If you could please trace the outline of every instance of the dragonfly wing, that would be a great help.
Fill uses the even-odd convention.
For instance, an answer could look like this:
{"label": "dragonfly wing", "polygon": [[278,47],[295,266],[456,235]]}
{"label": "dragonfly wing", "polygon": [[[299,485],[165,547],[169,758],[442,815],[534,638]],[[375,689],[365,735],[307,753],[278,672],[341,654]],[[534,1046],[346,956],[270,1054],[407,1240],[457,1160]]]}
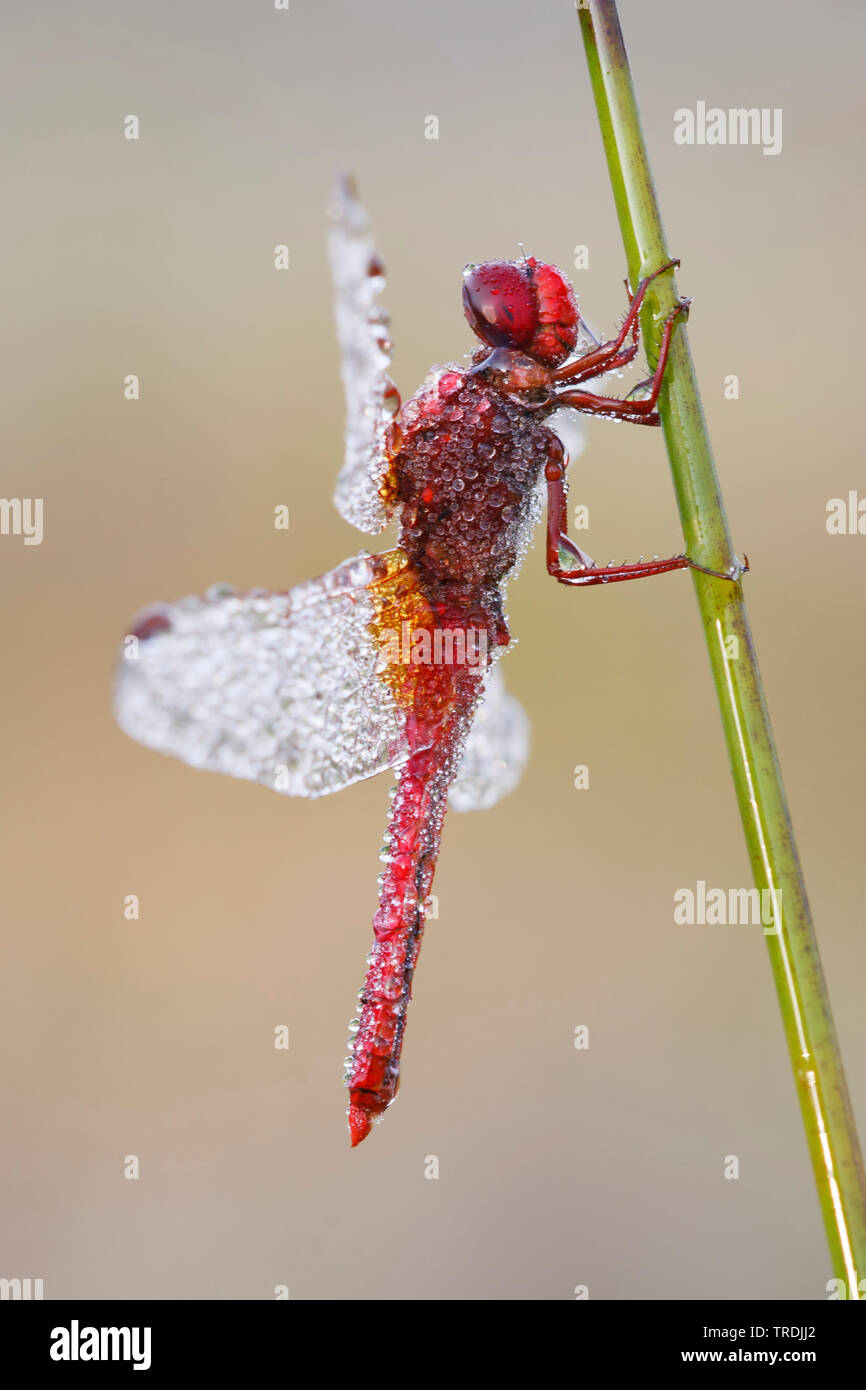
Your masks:
{"label": "dragonfly wing", "polygon": [[350,179],[339,179],[334,193],[328,242],[335,292],[335,314],[347,411],[344,464],[337,479],[334,502],[342,517],[361,530],[373,534],[380,532],[388,522],[388,511],[380,490],[389,468],[388,429],[401,401],[388,373],[391,357],[388,315],[377,299],[385,283],[384,270],[373,246],[368,218]]}
{"label": "dragonfly wing", "polygon": [[529,755],[530,739],[529,721],[520,703],[506,691],[501,671],[497,665],[491,669],[486,679],[484,696],[475,715],[458,770],[449,792],[449,805],[459,811],[487,809],[513,790],[521,778]]}
{"label": "dragonfly wing", "polygon": [[402,763],[409,756],[405,715],[382,678],[382,656],[372,623],[388,623],[388,596],[406,563],[400,550],[351,560],[329,573],[282,594],[258,590],[238,594],[227,586],[215,586],[205,595],[145,611],[124,641],[116,686],[115,709],[120,728],[140,742],[199,767],[259,782],[285,794],[313,797],[329,793]]}
{"label": "dragonfly wing", "polygon": [[579,322],[576,349],[579,354],[585,353],[601,347],[601,338],[587,322],[582,313]]}

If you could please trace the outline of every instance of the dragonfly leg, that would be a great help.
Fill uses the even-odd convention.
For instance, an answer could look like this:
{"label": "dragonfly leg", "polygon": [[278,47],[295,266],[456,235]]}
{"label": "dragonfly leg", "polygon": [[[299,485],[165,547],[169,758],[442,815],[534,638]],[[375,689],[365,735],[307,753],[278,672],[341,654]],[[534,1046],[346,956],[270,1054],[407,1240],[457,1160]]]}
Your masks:
{"label": "dragonfly leg", "polygon": [[[679,260],[670,260],[650,275],[641,280],[634,295],[629,294],[630,307],[618,335],[571,363],[566,364],[555,371],[553,375],[555,381],[576,384],[581,381],[617,369],[630,363],[637,354],[639,338],[639,313],[648,285],[660,274],[679,265]],[[632,337],[631,345],[625,346],[630,333]]]}
{"label": "dragonfly leg", "polygon": [[[663,559],[655,558],[651,561],[602,567],[598,566],[580,566],[576,569],[570,570],[548,565],[548,571],[560,583],[571,586],[589,586],[641,578],[689,567],[702,568],[690,561],[688,557],[682,555]],[[732,578],[731,574],[719,577]]]}
{"label": "dragonfly leg", "polygon": [[656,407],[668,356],[671,337],[675,323],[688,310],[689,300],[681,300],[665,322],[657,365],[650,381],[650,394],[642,400],[624,400],[571,389],[555,392],[549,403],[557,408],[567,406],[580,412],[604,417],[623,419],[635,424],[658,425],[660,420]]}
{"label": "dragonfly leg", "polygon": [[[586,586],[626,581],[686,568],[691,568],[710,575],[736,582],[749,568],[747,556],[742,562],[735,560],[729,572],[725,573],[707,568],[683,555],[645,561],[642,556],[637,564],[597,566],[592,559],[567,533],[567,482],[565,474],[565,450],[560,440],[551,432],[548,461],[545,471],[548,502],[547,551],[547,570],[558,582],[571,586]],[[561,557],[564,550],[578,562],[575,567],[564,568]]]}
{"label": "dragonfly leg", "polygon": [[572,586],[604,584],[641,578],[685,568],[689,568],[714,577],[736,583],[749,569],[748,556],[742,562],[736,558],[728,572],[719,571],[701,565],[684,554],[663,559],[655,556],[651,561],[641,561],[635,564],[624,563],[620,565],[581,567],[575,570],[548,567],[549,572],[561,583]]}

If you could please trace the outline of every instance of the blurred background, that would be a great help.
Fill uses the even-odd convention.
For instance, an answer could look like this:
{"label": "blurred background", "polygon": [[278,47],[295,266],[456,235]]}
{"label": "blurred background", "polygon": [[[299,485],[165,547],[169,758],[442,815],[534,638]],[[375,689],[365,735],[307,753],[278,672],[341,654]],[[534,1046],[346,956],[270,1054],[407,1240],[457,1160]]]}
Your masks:
{"label": "blurred background", "polygon": [[[144,602],[202,591],[214,580],[284,589],[369,546],[331,507],[344,423],[325,249],[325,206],[335,170],[354,168],[388,268],[397,383],[408,397],[432,363],[460,358],[472,345],[459,305],[462,264],[529,251],[570,271],[583,244],[590,266],[572,272],[585,314],[605,332],[623,312],[625,265],[571,0],[425,5],[203,0],[58,4],[7,10],[1,94],[4,127],[3,494],[44,498],[44,543],[1,538],[4,655],[1,1276],[43,1278],[45,1297],[272,1298],[278,1284],[300,1299],[570,1299],[580,1284],[595,1298],[822,1298],[830,1270],[761,928],[675,925],[672,894],[683,886],[748,886],[750,878],[692,586],[682,573],[609,590],[569,591],[548,579],[538,543],[508,597],[516,648],[503,669],[534,723],[533,761],[519,790],[489,813],[449,817],[406,1041],[400,1100],[359,1151],[348,1146],[340,1061],[370,939],[388,776],[309,804],[175,764],[124,739],[111,720],[110,685],[117,641]],[[863,729],[866,538],[826,534],[826,503],[862,486],[862,7],[779,0],[698,8],[681,0],[620,6],[669,239],[693,306],[689,331],[737,549],[749,551],[748,599],[856,1112],[866,1124],[866,940],[862,931]],[[594,422],[570,497],[590,509],[583,543],[598,559],[677,551],[680,535],[661,434]],[[672,113],[697,104],[783,108],[783,150],[675,145]],[[289,245],[290,270],[274,269],[275,245]],[[291,508],[288,533],[272,526],[277,505]],[[123,399],[127,375],[140,376],[140,400]],[[574,790],[575,765],[589,767],[590,789]],[[725,1156],[739,1157],[740,1180],[724,1180]],[[290,1050],[274,1050],[277,1025],[290,1028]],[[140,140],[123,138],[128,114],[140,118]],[[138,1155],[140,1179],[124,1179],[125,1156]],[[123,916],[128,894],[140,897],[139,920]]]}

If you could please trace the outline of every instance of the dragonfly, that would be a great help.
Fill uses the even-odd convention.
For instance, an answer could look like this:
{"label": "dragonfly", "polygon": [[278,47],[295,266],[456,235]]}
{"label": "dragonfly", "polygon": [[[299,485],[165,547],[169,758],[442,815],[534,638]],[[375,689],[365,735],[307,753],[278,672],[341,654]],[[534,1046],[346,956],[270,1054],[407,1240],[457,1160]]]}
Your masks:
{"label": "dragonfly", "polygon": [[[556,582],[573,586],[604,585],[702,566],[685,555],[600,566],[567,534],[567,449],[548,417],[562,410],[654,427],[671,338],[690,301],[680,300],[664,322],[656,366],[640,397],[617,398],[588,391],[586,383],[631,364],[639,351],[639,314],[648,285],[679,263],[668,260],[636,285],[618,333],[602,343],[586,332],[572,286],[560,270],[531,256],[465,266],[462,305],[477,344],[462,364],[437,365],[405,404],[391,378],[390,320],[379,299],[386,280],[367,216],[351,180],[343,178],[336,187],[328,237],[346,409],[345,455],[336,483],[334,503],[345,520],[370,536],[397,522],[398,545],[375,555],[364,551],[322,576],[281,592],[216,585],[203,595],[144,609],[124,637],[115,688],[116,719],[139,742],[201,768],[259,782],[283,794],[319,798],[391,768],[397,772],[387,824],[371,946],[345,1065],[351,1145],[359,1145],[396,1097],[409,1000],[427,915],[446,806],[466,811],[491,807],[516,786],[528,758],[530,724],[504,683],[498,662],[512,641],[504,608],[505,583],[516,574],[547,502],[546,565]],[[738,579],[740,563],[719,578]]]}

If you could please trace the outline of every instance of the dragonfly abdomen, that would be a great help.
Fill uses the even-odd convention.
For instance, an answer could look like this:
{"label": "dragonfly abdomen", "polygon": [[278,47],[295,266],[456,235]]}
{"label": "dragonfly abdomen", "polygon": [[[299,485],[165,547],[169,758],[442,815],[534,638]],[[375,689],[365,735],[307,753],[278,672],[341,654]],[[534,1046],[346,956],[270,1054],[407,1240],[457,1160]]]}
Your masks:
{"label": "dragonfly abdomen", "polygon": [[[445,602],[431,603],[409,569],[402,581],[398,575],[386,586],[392,598],[383,611],[408,613],[411,640],[386,670],[396,701],[406,707],[410,755],[402,767],[389,815],[378,909],[373,920],[374,938],[358,1016],[353,1022],[352,1053],[345,1078],[350,1092],[348,1116],[352,1146],[359,1144],[394,1098],[398,1089],[400,1059],[413,974],[419,953],[449,787],[455,776],[483,686],[491,653],[487,649],[488,630],[497,631],[502,618],[498,602],[485,606],[481,600],[463,615]],[[452,638],[448,645],[435,642],[444,633]]]}
{"label": "dragonfly abdomen", "polygon": [[374,942],[368,960],[359,1016],[354,1022],[353,1050],[347,1080],[350,1092],[348,1116],[352,1146],[359,1144],[396,1095],[399,1083],[399,1064],[413,974],[422,939],[426,908],[438,851],[449,776],[442,760],[445,749],[413,755],[402,772],[390,813],[379,904],[374,920]]}

